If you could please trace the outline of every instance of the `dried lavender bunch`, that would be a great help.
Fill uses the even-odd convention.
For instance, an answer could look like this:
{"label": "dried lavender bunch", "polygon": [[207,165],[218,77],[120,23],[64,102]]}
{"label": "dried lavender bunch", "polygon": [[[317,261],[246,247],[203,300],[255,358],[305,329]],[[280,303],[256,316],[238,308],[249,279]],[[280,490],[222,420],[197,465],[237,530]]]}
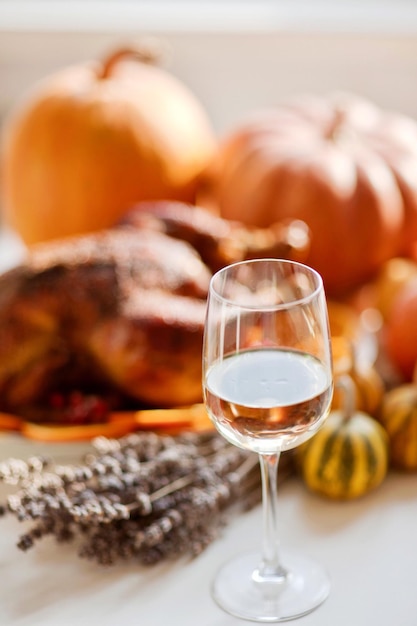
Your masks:
{"label": "dried lavender bunch", "polygon": [[[32,521],[34,525],[19,539],[18,546],[25,551],[46,535],[54,535],[58,541],[78,540],[80,556],[108,565],[122,559],[134,559],[146,565],[185,554],[196,556],[217,536],[232,510],[251,507],[260,500],[260,481],[257,456],[230,445],[215,433],[188,433],[176,437],[162,436],[151,433],[135,433],[118,440],[101,437],[92,442],[92,451],[77,465],[58,465],[44,458],[34,457],[26,461],[11,459],[0,464],[0,480],[18,488],[0,509],[0,513],[9,511],[19,519]],[[290,466],[284,459],[283,471]]]}

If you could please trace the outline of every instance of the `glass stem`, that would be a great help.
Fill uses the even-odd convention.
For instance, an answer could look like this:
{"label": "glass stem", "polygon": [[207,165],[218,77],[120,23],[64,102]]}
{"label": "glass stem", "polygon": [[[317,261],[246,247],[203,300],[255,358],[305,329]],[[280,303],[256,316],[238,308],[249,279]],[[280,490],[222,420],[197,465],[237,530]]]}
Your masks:
{"label": "glass stem", "polygon": [[280,549],[278,533],[277,504],[277,488],[278,468],[280,453],[274,454],[260,454],[259,457],[261,470],[262,486],[263,530],[262,562],[254,574],[257,581],[262,582],[273,582],[282,583],[287,579],[288,572],[282,565],[280,561]]}

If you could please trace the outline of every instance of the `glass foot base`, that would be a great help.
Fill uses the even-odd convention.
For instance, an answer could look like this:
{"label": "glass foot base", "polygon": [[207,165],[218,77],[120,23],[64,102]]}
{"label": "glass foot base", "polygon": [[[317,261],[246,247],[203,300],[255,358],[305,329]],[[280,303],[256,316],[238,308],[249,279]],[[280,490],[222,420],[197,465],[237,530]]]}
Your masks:
{"label": "glass foot base", "polygon": [[289,552],[282,552],[282,563],[289,573],[285,578],[276,581],[258,582],[253,575],[259,565],[261,558],[258,552],[240,555],[222,566],[214,579],[211,590],[213,598],[220,608],[236,617],[252,621],[269,623],[286,621],[300,617],[309,613],[319,606],[327,598],[330,588],[330,581],[326,572],[320,565],[306,557]]}

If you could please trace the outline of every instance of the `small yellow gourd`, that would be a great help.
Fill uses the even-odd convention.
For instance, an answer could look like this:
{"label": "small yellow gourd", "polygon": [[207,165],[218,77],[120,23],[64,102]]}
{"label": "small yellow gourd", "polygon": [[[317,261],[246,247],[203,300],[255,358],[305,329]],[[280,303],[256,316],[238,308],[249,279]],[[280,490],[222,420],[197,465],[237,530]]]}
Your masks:
{"label": "small yellow gourd", "polygon": [[384,397],[381,407],[380,416],[380,420],[388,434],[390,445],[391,464],[399,469],[413,471],[417,471],[417,384],[413,383],[403,384],[387,392]]}
{"label": "small yellow gourd", "polygon": [[300,467],[302,478],[309,489],[332,499],[347,500],[356,498],[365,494],[380,485],[387,474],[389,463],[389,451],[387,434],[379,422],[369,415],[356,409],[354,403],[354,385],[350,377],[344,377],[342,382],[345,389],[345,403],[342,409],[332,411],[320,430],[300,448]]}
{"label": "small yellow gourd", "polygon": [[344,404],[344,399],[345,393],[344,386],[337,384],[339,378],[348,375],[354,384],[353,389],[355,396],[355,408],[368,414],[374,417],[377,415],[384,394],[385,388],[384,382],[380,374],[372,363],[360,362],[353,342],[348,338],[344,336],[332,336],[332,346],[334,369],[335,386],[331,408],[333,410],[342,408]]}
{"label": "small yellow gourd", "polygon": [[[374,417],[377,415],[381,403],[384,395],[384,384],[380,375],[374,366],[368,366],[363,369],[353,366],[349,373],[354,383],[355,405],[357,409]],[[332,403],[332,409],[340,409],[343,405],[343,391],[339,388],[335,388]]]}

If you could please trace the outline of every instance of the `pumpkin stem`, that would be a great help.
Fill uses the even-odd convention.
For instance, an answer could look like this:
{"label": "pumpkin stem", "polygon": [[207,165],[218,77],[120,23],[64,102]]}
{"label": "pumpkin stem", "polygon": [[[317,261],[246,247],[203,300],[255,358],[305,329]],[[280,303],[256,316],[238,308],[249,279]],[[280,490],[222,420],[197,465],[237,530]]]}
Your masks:
{"label": "pumpkin stem", "polygon": [[357,134],[346,121],[347,118],[346,111],[340,108],[335,111],[334,118],[327,131],[326,136],[328,140],[337,144],[351,144],[357,142]]}
{"label": "pumpkin stem", "polygon": [[344,374],[338,378],[336,382],[336,386],[342,389],[343,393],[343,400],[342,407],[343,417],[345,421],[349,420],[352,416],[355,410],[355,384],[352,378],[349,374]]}
{"label": "pumpkin stem", "polygon": [[98,71],[97,74],[98,79],[105,79],[111,76],[114,67],[120,62],[129,58],[145,64],[155,65],[160,61],[161,55],[161,50],[156,48],[158,47],[150,44],[139,48],[131,48],[127,47],[118,49],[105,58]]}

